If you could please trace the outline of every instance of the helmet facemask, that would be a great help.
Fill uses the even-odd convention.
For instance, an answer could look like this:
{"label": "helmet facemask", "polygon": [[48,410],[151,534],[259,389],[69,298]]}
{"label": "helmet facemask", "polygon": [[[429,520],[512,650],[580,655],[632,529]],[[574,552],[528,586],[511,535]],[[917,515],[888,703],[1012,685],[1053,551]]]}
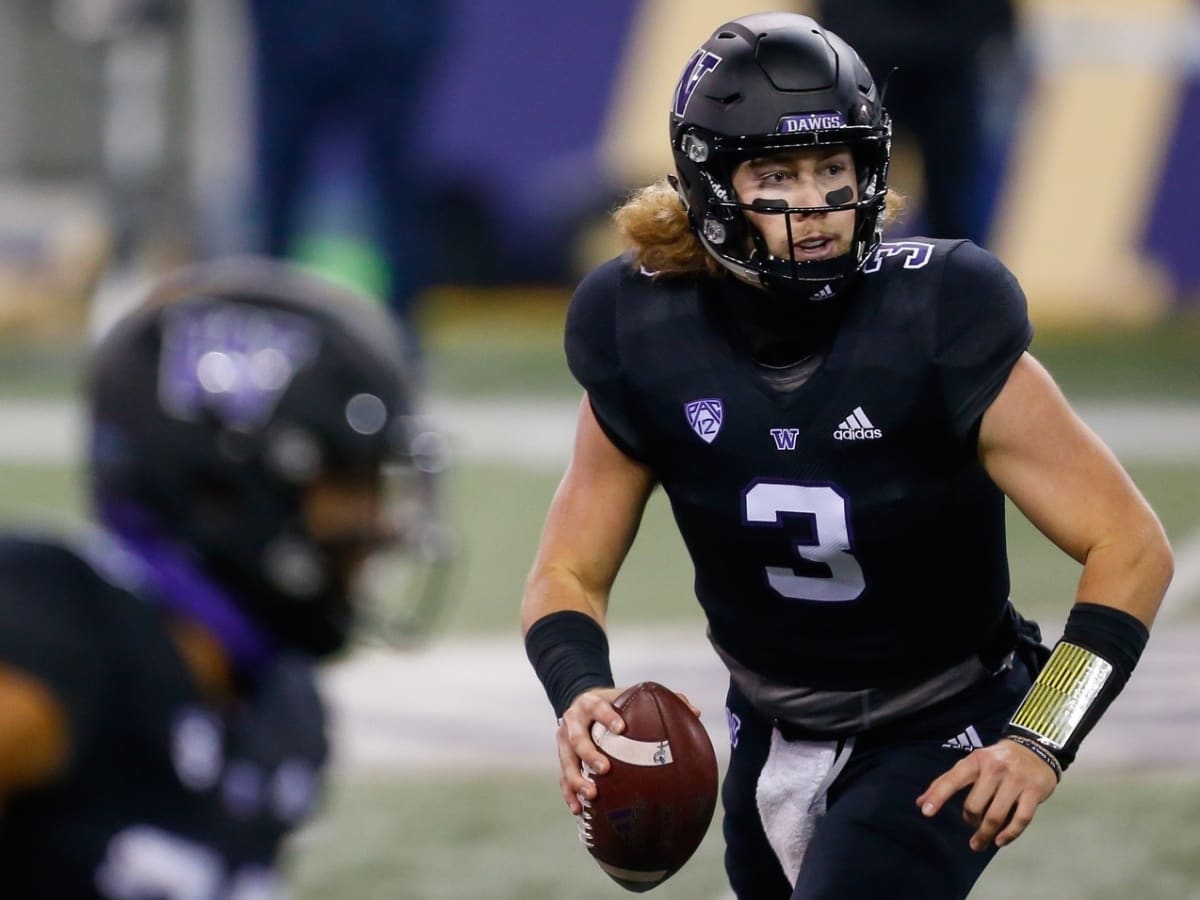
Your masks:
{"label": "helmet facemask", "polygon": [[383,472],[383,514],[387,544],[367,558],[356,584],[357,633],[364,641],[381,642],[393,647],[410,647],[426,640],[445,605],[458,547],[457,535],[447,522],[442,491],[448,454],[442,434],[412,419],[411,459],[385,465]]}
{"label": "helmet facemask", "polygon": [[[794,136],[724,138],[695,128],[680,133],[680,150],[693,162],[705,201],[703,208],[689,207],[689,216],[702,245],[719,263],[743,281],[780,293],[813,295],[860,269],[879,240],[885,203],[888,160],[886,124],[882,129],[851,127]],[[745,161],[800,149],[843,146],[854,156],[857,181],[857,200],[847,187],[826,194],[826,205],[811,207],[789,206],[783,199],[745,202],[738,198],[733,185],[733,172]],[[855,222],[848,252],[832,259],[811,261],[771,255],[761,232],[746,219],[745,213],[784,216],[790,247],[793,218],[854,210]]]}
{"label": "helmet facemask", "polygon": [[[699,241],[714,259],[741,280],[776,293],[822,300],[837,292],[846,279],[861,268],[880,239],[887,189],[891,126],[870,75],[852,48],[805,16],[771,13],[745,17],[723,25],[691,59],[677,87],[671,118],[671,139],[676,168],[675,183]],[[844,146],[853,154],[858,180],[858,199],[829,195],[823,207],[793,207],[761,201],[755,204],[741,202],[733,189],[733,172],[745,160],[801,149]],[[804,260],[771,256],[760,233],[746,219],[745,213],[784,215],[790,227],[791,218],[853,209],[856,215],[849,252],[831,260]]]}

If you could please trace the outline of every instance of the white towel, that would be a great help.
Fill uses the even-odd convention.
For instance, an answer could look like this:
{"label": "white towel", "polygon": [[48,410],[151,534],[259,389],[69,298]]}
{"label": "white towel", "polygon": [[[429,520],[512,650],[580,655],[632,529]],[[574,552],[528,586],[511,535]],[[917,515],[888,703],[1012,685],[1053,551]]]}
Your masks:
{"label": "white towel", "polygon": [[826,792],[849,758],[853,745],[852,741],[843,742],[839,751],[839,741],[788,741],[775,729],[772,734],[770,750],[756,786],[756,802],[766,836],[791,884],[795,887],[808,844],[819,820],[826,811]]}

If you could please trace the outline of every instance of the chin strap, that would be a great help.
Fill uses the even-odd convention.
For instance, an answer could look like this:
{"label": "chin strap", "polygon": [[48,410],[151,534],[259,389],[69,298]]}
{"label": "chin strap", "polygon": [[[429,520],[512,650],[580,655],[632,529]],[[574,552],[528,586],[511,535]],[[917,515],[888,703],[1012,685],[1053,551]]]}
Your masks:
{"label": "chin strap", "polygon": [[110,501],[103,504],[101,519],[106,528],[107,541],[99,555],[118,560],[128,574],[131,589],[173,611],[199,622],[212,633],[230,656],[235,670],[241,676],[254,676],[273,658],[277,650],[277,643],[269,633],[246,613],[230,593],[197,567],[182,550],[154,537],[138,525],[139,517],[127,507]]}

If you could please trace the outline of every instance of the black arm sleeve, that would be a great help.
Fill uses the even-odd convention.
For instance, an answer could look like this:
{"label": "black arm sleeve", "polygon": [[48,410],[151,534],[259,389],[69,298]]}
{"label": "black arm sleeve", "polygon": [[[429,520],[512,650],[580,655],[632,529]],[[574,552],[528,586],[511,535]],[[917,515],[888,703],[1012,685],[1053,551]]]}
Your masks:
{"label": "black arm sleeve", "polygon": [[1013,366],[1029,345],[1033,334],[1024,294],[1012,273],[992,254],[969,242],[963,242],[949,252],[939,294],[934,355],[939,371],[947,412],[957,433],[964,438],[973,433],[983,414],[1001,390]]}
{"label": "black arm sleeve", "polygon": [[85,743],[103,716],[104,697],[109,684],[105,674],[108,668],[97,613],[103,598],[95,596],[101,583],[86,564],[63,548],[31,542],[0,541],[0,661],[26,673],[44,684],[60,703],[67,718],[73,750]]}
{"label": "black arm sleeve", "polygon": [[622,452],[640,462],[646,462],[647,455],[643,441],[631,412],[626,378],[621,365],[618,337],[618,302],[623,261],[616,259],[604,264],[587,276],[578,287],[568,308],[564,342],[568,365],[573,375],[587,393],[592,410],[603,431]]}

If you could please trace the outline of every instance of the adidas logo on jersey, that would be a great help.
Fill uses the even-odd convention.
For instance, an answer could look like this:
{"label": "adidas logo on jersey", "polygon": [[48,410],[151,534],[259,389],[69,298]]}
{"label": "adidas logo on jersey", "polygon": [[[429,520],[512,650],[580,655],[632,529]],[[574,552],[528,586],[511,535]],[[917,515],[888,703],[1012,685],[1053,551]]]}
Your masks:
{"label": "adidas logo on jersey", "polygon": [[983,744],[974,726],[968,726],[964,731],[944,742],[941,746],[943,748],[964,751],[968,753],[976,749],[982,748]]}
{"label": "adidas logo on jersey", "polygon": [[883,434],[882,430],[874,426],[860,406],[855,408],[849,416],[839,424],[838,428],[833,433],[833,437],[838,440],[865,440],[881,438]]}

